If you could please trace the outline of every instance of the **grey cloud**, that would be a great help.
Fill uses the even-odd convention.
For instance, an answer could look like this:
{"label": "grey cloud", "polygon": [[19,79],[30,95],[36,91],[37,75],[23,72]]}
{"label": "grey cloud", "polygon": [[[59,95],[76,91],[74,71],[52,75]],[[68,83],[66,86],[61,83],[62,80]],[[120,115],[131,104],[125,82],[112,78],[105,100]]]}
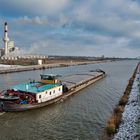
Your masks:
{"label": "grey cloud", "polygon": [[5,7],[10,7],[8,8],[12,11],[17,10],[25,11],[29,13],[30,14],[36,15],[40,15],[53,14],[63,10],[64,8],[65,10],[65,8],[69,2],[69,0],[26,0],[22,1],[16,0],[6,0],[4,1],[0,0],[0,4],[1,4]]}
{"label": "grey cloud", "polygon": [[[107,44],[98,45],[92,44],[86,44],[86,45],[81,43],[69,42],[69,44],[67,44],[64,40],[63,42],[58,40],[49,40],[47,41],[41,41],[37,43],[32,44],[32,46],[30,50],[29,48],[29,52],[34,54],[35,53],[37,52],[43,54],[45,51],[49,56],[50,54],[57,55],[72,55],[89,56],[102,56],[100,55],[105,54],[107,56],[116,56],[116,53],[118,54],[117,56],[123,57],[127,57],[129,55],[133,56],[134,55],[139,53],[134,50],[130,51],[132,50],[124,47],[123,45],[123,47],[118,43],[117,45],[117,41],[114,40],[114,42]],[[106,48],[109,47],[108,49]]]}
{"label": "grey cloud", "polygon": [[18,19],[19,24],[20,23],[25,24],[35,24],[39,25],[48,24],[48,20],[45,18],[41,18],[37,16],[33,18],[29,18],[28,16],[25,16]]}
{"label": "grey cloud", "polygon": [[[38,52],[41,50],[38,48],[42,47],[43,53],[45,52],[50,54],[54,53],[58,54],[71,55],[100,55],[104,54],[110,56],[125,56],[129,55],[133,56],[137,55],[139,50],[140,26],[140,10],[139,12],[140,6],[137,1],[125,0],[119,0],[115,1],[107,0],[99,0],[101,1],[93,0],[86,0],[88,1],[81,0],[77,1],[71,0],[61,0],[61,2],[58,0],[52,2],[48,0],[46,1],[44,0],[33,2],[33,0],[27,1],[27,0],[20,2],[17,0],[10,0],[12,1],[5,0],[15,7],[21,7],[21,9],[26,10],[30,13],[30,12],[35,14],[35,16],[28,15],[21,15],[20,18],[14,19],[15,26],[21,24],[19,29],[23,30],[23,35],[19,35],[22,42],[27,42],[24,40],[28,40],[28,47],[31,45],[29,52]],[[26,43],[23,43],[23,47],[27,45]],[[12,36],[17,36],[16,34]],[[34,36],[29,36],[32,34]],[[8,20],[12,21],[13,19]]]}

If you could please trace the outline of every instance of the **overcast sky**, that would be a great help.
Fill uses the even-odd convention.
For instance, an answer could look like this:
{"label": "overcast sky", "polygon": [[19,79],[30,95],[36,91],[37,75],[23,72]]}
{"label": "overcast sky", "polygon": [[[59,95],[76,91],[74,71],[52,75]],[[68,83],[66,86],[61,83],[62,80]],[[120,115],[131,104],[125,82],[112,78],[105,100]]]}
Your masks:
{"label": "overcast sky", "polygon": [[103,55],[107,56],[124,57],[133,57],[140,56],[140,0],[0,0],[0,46],[2,49],[3,45],[2,39],[3,37],[3,27],[4,21],[7,21],[9,25],[9,35],[10,39],[15,41],[16,46],[29,53],[35,54],[40,53],[40,54],[55,55],[95,56],[99,56]]}

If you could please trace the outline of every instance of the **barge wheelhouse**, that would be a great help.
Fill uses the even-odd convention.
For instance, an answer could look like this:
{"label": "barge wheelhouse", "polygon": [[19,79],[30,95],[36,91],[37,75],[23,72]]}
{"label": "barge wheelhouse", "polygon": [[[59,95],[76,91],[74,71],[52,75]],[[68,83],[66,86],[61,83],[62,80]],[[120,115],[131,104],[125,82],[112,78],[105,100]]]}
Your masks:
{"label": "barge wheelhouse", "polygon": [[0,104],[2,109],[5,109],[5,104],[11,103],[19,105],[27,105],[43,103],[56,98],[62,95],[63,93],[63,87],[60,81],[58,80],[56,75],[49,75],[43,74],[45,75],[40,75],[41,77],[41,81],[31,81],[26,83],[18,84],[5,91],[1,92],[0,97]]}

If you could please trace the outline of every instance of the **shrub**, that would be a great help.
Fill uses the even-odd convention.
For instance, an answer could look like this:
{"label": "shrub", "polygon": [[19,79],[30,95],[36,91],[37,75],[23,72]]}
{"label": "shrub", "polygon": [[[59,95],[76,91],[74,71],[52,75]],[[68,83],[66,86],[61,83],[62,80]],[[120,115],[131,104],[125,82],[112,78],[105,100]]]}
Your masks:
{"label": "shrub", "polygon": [[119,106],[115,108],[114,113],[118,114],[119,113],[123,113],[124,111],[124,107],[119,105]]}
{"label": "shrub", "polygon": [[120,123],[121,123],[122,115],[122,113],[118,113],[116,116],[115,122],[116,120],[115,124],[116,128],[118,128]]}
{"label": "shrub", "polygon": [[128,97],[127,96],[123,96],[119,102],[119,105],[124,105],[122,106],[126,105],[127,101],[128,101]]}
{"label": "shrub", "polygon": [[106,130],[108,135],[113,135],[115,132],[116,128],[114,123],[109,124],[111,123],[109,123],[107,126]]}
{"label": "shrub", "polygon": [[126,91],[129,91],[130,92],[132,88],[132,84],[129,84],[126,89]]}
{"label": "shrub", "polygon": [[129,95],[130,91],[126,90],[124,93],[124,95]]}

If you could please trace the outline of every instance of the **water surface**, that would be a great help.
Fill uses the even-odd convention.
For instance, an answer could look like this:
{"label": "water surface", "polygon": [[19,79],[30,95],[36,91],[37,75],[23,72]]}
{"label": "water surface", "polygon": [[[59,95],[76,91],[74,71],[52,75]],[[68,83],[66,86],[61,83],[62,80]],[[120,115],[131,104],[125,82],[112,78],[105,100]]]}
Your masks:
{"label": "water surface", "polygon": [[83,90],[79,92],[75,95],[60,103],[55,104],[50,106],[35,110],[17,113],[6,113],[0,116],[0,139],[3,140],[49,140],[96,140],[101,139],[105,125],[109,117],[110,117],[115,106],[118,102],[124,91],[129,79],[133,72],[138,61],[117,61],[119,62],[114,62],[95,64],[76,66],[67,67],[63,68],[58,68],[43,70],[16,73],[0,75],[0,89],[3,89],[19,83],[29,81],[29,79],[39,80],[41,73],[53,73],[65,75],[79,73],[88,71],[94,69],[100,68],[106,71],[108,75],[107,77],[103,79]]}

